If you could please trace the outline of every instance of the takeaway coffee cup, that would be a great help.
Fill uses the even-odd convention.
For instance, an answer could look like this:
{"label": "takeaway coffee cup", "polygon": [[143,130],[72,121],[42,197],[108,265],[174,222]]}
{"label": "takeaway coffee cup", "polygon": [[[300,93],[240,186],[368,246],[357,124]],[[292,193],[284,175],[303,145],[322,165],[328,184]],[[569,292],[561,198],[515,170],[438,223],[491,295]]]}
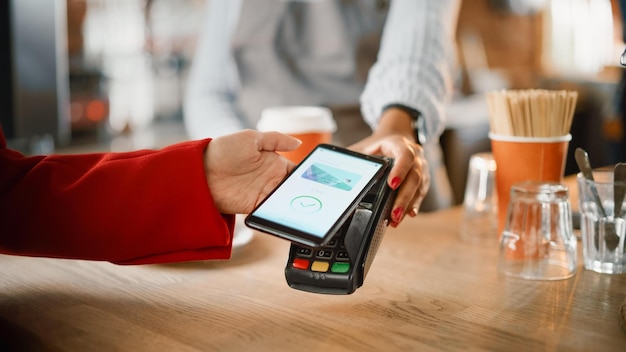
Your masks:
{"label": "takeaway coffee cup", "polygon": [[497,166],[496,175],[496,184],[498,200],[498,236],[504,228],[507,210],[509,203],[511,188],[513,184],[525,181],[561,182],[563,178],[568,147],[571,139],[571,134],[557,137],[519,137],[499,135],[490,132],[489,137],[491,141],[492,151]]}
{"label": "takeaway coffee cup", "polygon": [[303,141],[298,149],[290,152],[279,152],[284,156],[295,163],[302,161],[318,144],[325,143],[331,143],[333,133],[336,129],[336,125],[331,112],[328,108],[315,106],[278,106],[266,108],[262,111],[260,120],[257,125],[258,131],[276,131],[290,135]]}

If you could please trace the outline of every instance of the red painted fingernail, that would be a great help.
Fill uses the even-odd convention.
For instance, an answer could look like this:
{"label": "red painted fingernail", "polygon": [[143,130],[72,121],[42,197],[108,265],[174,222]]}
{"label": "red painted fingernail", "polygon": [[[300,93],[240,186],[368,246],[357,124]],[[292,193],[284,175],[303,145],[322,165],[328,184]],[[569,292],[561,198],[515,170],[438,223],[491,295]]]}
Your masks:
{"label": "red painted fingernail", "polygon": [[391,188],[395,190],[396,189],[397,189],[401,182],[401,181],[400,177],[397,177],[397,176],[393,178],[391,182]]}
{"label": "red painted fingernail", "polygon": [[392,217],[394,222],[400,222],[402,214],[404,213],[404,209],[400,207],[393,210],[393,212]]}

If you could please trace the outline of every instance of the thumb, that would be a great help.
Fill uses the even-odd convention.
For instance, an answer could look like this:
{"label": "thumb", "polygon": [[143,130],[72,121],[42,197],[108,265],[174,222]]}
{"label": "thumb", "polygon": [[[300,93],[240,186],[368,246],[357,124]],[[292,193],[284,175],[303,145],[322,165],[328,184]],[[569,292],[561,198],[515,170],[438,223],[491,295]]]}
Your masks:
{"label": "thumb", "polygon": [[292,137],[288,135],[277,132],[261,132],[261,133],[257,141],[258,145],[260,151],[291,151],[297,149],[302,143],[299,139]]}

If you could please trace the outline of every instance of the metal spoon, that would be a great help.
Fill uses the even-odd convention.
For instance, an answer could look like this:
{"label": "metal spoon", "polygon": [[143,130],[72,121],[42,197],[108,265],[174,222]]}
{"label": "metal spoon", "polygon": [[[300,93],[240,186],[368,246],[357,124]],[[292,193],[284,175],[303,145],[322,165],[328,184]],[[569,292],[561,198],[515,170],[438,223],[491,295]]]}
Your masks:
{"label": "metal spoon", "polygon": [[596,187],[592,169],[590,163],[588,155],[586,151],[580,147],[575,150],[575,158],[578,166],[581,172],[586,179],[590,181],[590,189],[600,212],[601,212],[602,217],[606,218],[607,216],[606,212],[603,206]]}
{"label": "metal spoon", "polygon": [[614,218],[620,218],[622,213],[622,209],[623,203],[626,193],[626,163],[619,163],[615,166],[614,175]]}
{"label": "metal spoon", "polygon": [[[619,243],[619,237],[616,232],[615,227],[615,223],[609,220],[595,185],[595,181],[587,152],[581,148],[577,148],[575,151],[575,159],[583,175],[589,181],[589,187],[598,209],[601,214],[601,216],[604,220],[604,241],[607,249],[613,251]],[[594,242],[596,249],[600,250],[599,231],[599,222],[597,222],[595,228],[595,235]]]}
{"label": "metal spoon", "polygon": [[[624,200],[626,193],[626,163],[619,163],[615,166],[614,173],[614,219],[622,218],[622,208]],[[619,246],[619,234],[617,240]]]}

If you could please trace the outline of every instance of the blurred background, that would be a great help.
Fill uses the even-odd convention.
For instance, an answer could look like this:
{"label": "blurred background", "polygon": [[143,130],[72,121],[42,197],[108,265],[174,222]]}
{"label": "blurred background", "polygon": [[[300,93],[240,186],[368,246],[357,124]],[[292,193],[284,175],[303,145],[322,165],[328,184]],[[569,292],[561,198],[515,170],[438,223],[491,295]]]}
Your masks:
{"label": "blurred background", "polygon": [[[11,146],[26,153],[61,153],[155,148],[186,139],[182,122],[182,105],[187,77],[208,0],[5,0],[0,6],[1,45],[0,119]],[[622,71],[618,60],[624,48],[621,19],[617,0],[464,0],[461,7],[457,33],[458,54],[461,69],[457,78],[455,97],[448,110],[448,127],[441,139],[450,176],[453,184],[464,185],[469,154],[489,149],[487,114],[482,93],[499,88],[540,88],[577,90],[580,94],[572,131],[574,137],[570,149],[579,146],[587,148],[597,167],[626,159],[622,145],[624,126],[616,111],[615,97]],[[577,171],[574,163],[568,159],[566,175]],[[462,185],[454,191],[458,202],[462,201]]]}
{"label": "blurred background", "polygon": [[[4,114],[1,121],[10,145],[27,153],[73,152],[109,150],[120,150],[157,147],[183,138],[181,109],[185,80],[204,11],[205,0],[9,0],[0,5],[3,27],[0,42],[2,46],[3,82],[0,105]],[[152,136],[155,129],[163,131],[163,135]]]}

